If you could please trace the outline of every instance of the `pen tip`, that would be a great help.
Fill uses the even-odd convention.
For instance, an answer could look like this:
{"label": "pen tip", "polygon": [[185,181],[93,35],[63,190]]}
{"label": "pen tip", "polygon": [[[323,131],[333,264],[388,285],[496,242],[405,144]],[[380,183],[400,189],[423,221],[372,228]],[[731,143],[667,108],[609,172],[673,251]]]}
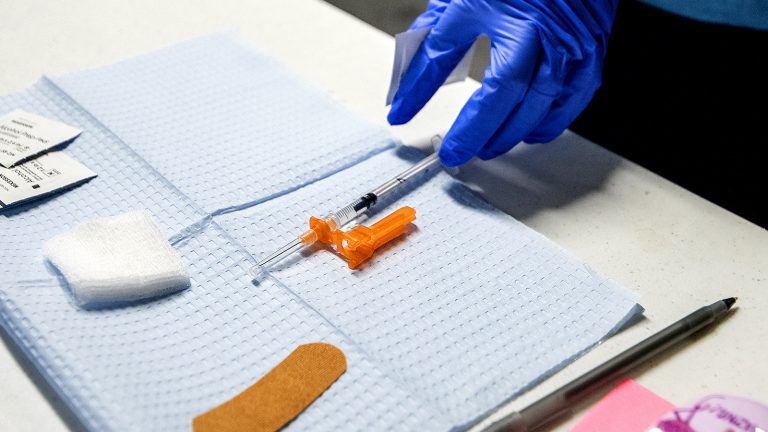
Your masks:
{"label": "pen tip", "polygon": [[739,297],[732,297],[730,298],[725,299],[724,298],[723,303],[724,301],[728,309],[730,309],[734,303],[735,303],[738,298]]}

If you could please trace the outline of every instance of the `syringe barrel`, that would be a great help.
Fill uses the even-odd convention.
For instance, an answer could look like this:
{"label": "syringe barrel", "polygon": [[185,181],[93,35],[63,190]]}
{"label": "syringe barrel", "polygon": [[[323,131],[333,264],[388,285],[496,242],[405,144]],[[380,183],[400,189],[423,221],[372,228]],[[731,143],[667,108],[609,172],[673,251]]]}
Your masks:
{"label": "syringe barrel", "polygon": [[334,218],[338,227],[342,227],[354,219],[376,203],[378,197],[372,193],[369,193],[357,199],[348,205],[334,212],[330,217]]}
{"label": "syringe barrel", "polygon": [[370,193],[375,195],[377,198],[381,198],[401,184],[405,183],[413,177],[426,170],[439,161],[437,153],[433,153],[406,170],[371,191]]}
{"label": "syringe barrel", "polygon": [[327,217],[335,219],[334,220],[339,228],[344,226],[371,207],[382,197],[399,186],[438,162],[438,158],[436,152],[420,161],[411,167],[374,189],[369,193],[359,198],[348,205],[336,211]]}

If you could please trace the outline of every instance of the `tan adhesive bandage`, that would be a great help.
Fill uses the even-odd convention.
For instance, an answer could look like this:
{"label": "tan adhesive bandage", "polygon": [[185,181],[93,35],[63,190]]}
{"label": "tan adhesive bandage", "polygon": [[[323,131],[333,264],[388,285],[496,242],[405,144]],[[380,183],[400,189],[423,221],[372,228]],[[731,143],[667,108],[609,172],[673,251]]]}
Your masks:
{"label": "tan adhesive bandage", "polygon": [[342,351],[332,345],[324,343],[312,343],[299,346],[280,363],[253,385],[223,404],[193,419],[193,432],[276,431],[297,416],[346,371],[346,360]]}

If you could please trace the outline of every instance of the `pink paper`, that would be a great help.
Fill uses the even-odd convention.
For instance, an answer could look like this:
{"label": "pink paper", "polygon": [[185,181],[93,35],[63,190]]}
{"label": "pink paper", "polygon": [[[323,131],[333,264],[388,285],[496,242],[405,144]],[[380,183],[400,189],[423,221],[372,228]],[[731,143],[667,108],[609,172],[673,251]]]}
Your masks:
{"label": "pink paper", "polygon": [[660,418],[675,408],[675,406],[631,379],[627,379],[611,391],[592,408],[570,432],[646,432],[655,425]]}

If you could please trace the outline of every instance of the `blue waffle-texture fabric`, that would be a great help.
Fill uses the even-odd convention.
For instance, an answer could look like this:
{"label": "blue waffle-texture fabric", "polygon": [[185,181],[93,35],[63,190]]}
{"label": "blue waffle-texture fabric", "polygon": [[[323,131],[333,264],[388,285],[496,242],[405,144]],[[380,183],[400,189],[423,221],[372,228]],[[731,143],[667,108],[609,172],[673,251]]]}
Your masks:
{"label": "blue waffle-texture fabric", "polygon": [[[231,35],[218,34],[201,38],[106,67],[42,80],[27,91],[0,97],[0,113],[20,108],[81,128],[85,132],[63,150],[99,174],[97,178],[79,187],[0,213],[0,322],[88,429],[96,431],[189,431],[193,417],[233,397],[265,374],[301,343],[324,341],[338,346],[347,356],[348,371],[286,429],[291,430],[462,430],[505,401],[515,397],[607,337],[640,309],[635,295],[600,276],[558,246],[492,206],[443,172],[429,172],[377,206],[368,223],[405,204],[417,208],[415,226],[358,270],[349,270],[339,256],[317,248],[290,259],[256,282],[247,271],[261,257],[304,228],[310,215],[320,215],[349,201],[360,187],[376,185],[424,155],[396,144],[384,129],[368,124]],[[42,256],[42,242],[86,219],[120,213],[145,208],[153,214],[190,270],[191,288],[153,301],[88,310],[76,307],[64,280]]]}

